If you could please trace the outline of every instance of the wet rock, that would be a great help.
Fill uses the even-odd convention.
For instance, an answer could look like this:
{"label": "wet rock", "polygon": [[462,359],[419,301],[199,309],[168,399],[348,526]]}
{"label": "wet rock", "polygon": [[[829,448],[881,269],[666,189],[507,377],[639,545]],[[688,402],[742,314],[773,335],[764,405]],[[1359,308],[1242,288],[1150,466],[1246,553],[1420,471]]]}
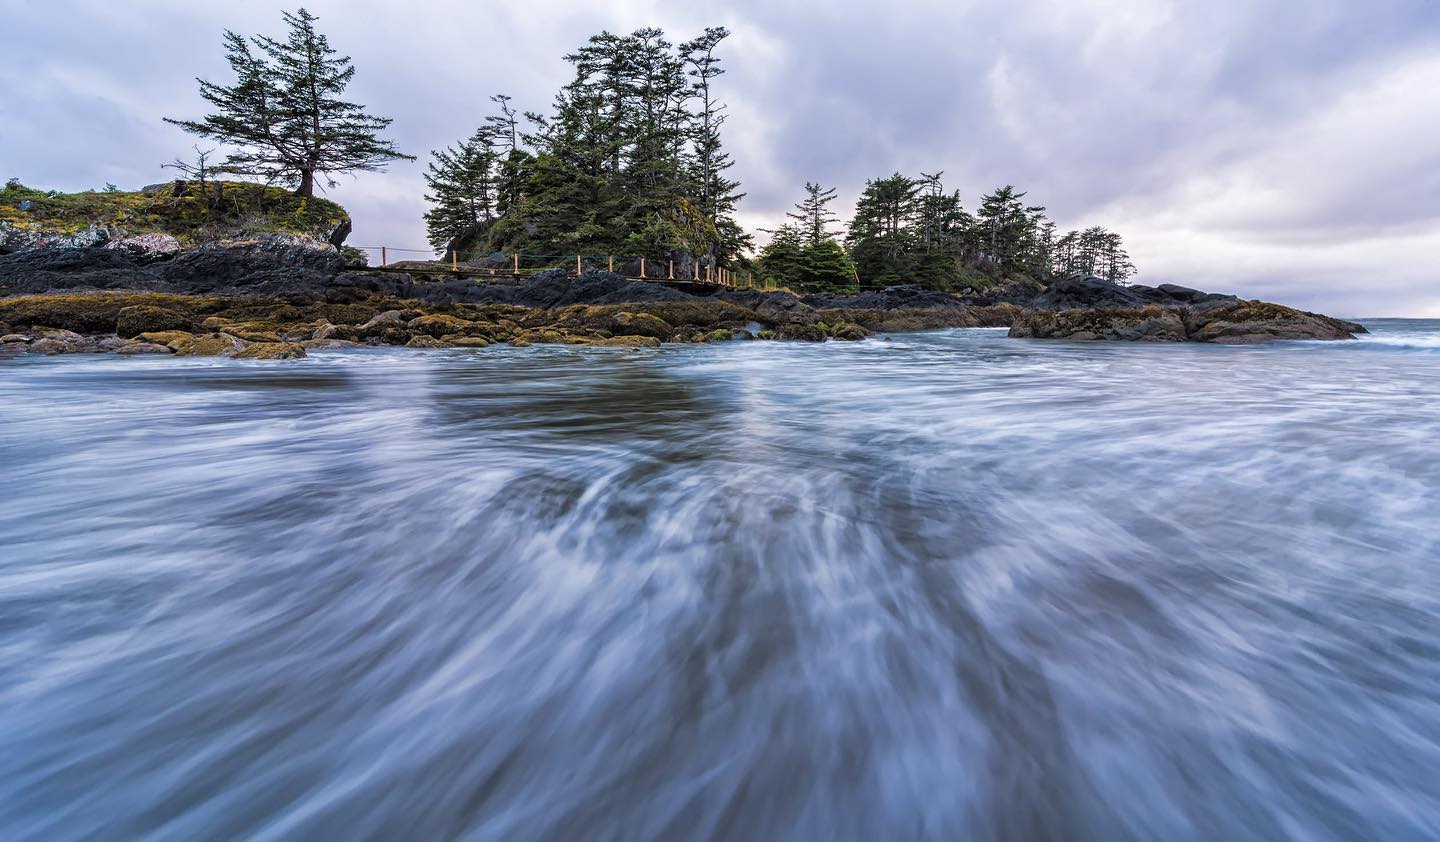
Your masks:
{"label": "wet rock", "polygon": [[292,287],[315,283],[336,275],[345,267],[344,259],[336,248],[326,243],[300,236],[273,234],[240,239],[211,241],[188,250],[160,266],[159,271],[165,281],[188,292],[210,292],[232,287],[258,287],[277,279],[273,273],[280,272],[279,281],[289,276]]}
{"label": "wet rock", "polygon": [[941,309],[962,310],[966,307],[959,299],[947,293],[927,289],[914,285],[898,285],[875,291],[869,291],[853,296],[834,297],[818,296],[805,298],[805,302],[816,309],[850,309],[873,310],[922,309]]}
{"label": "wet rock", "polygon": [[475,337],[456,335],[441,337],[448,344],[455,347],[478,348],[488,347],[491,342],[481,337]]}
{"label": "wet rock", "polygon": [[352,340],[359,337],[359,331],[357,326],[326,323],[317,327],[310,338],[317,341],[338,340]]}
{"label": "wet rock", "polygon": [[21,334],[7,334],[0,337],[0,344],[25,343],[32,341],[32,337]]}
{"label": "wet rock", "polygon": [[160,233],[151,233],[112,239],[105,243],[105,248],[122,252],[129,259],[139,265],[143,265],[171,258],[178,254],[182,249],[180,242],[172,235]]}
{"label": "wet rock", "polygon": [[1115,309],[1138,308],[1154,305],[1175,307],[1209,302],[1238,301],[1234,296],[1205,293],[1185,287],[1169,284],[1153,287],[1141,285],[1121,285],[1096,277],[1074,277],[1057,281],[1027,304],[1032,309],[1062,310],[1071,309]]}
{"label": "wet rock", "polygon": [[438,338],[448,334],[467,335],[477,327],[474,322],[458,318],[448,314],[435,314],[416,317],[406,324],[412,331]]}
{"label": "wet rock", "polygon": [[399,310],[388,310],[374,316],[364,323],[357,326],[361,330],[371,330],[389,325],[397,325],[406,321],[403,312]]}
{"label": "wet rock", "polygon": [[357,342],[335,339],[313,339],[311,340],[303,340],[297,344],[308,350],[337,350],[364,347]]}
{"label": "wet rock", "polygon": [[1029,311],[1012,325],[1009,336],[1021,338],[1058,338],[1078,340],[1185,341],[1188,335],[1179,310],[1155,306],[1137,308],[1114,308]]}
{"label": "wet rock", "polygon": [[828,332],[820,327],[815,323],[791,322],[779,325],[774,332],[775,338],[783,340],[821,342],[828,338]]}
{"label": "wet rock", "polygon": [[194,327],[194,322],[191,317],[173,310],[160,307],[144,305],[135,305],[121,308],[116,315],[115,334],[124,338],[131,338],[143,333],[176,330],[191,331]]}
{"label": "wet rock", "polygon": [[182,356],[233,356],[244,350],[250,344],[236,337],[221,333],[213,333],[194,336],[187,340],[183,340],[175,344],[176,354]]}
{"label": "wet rock", "polygon": [[268,322],[228,322],[219,327],[221,331],[249,342],[262,343],[278,343],[286,341],[282,335],[282,330],[278,325]]}
{"label": "wet rock", "polygon": [[93,352],[98,350],[96,339],[63,329],[36,329],[31,342],[26,346],[28,353],[48,355]]}
{"label": "wet rock", "polygon": [[1253,301],[1237,301],[1223,306],[1192,310],[1187,316],[1192,341],[1226,344],[1251,344],[1276,340],[1337,340],[1354,339],[1354,334],[1366,332],[1365,328],[1358,324],[1265,302]]}
{"label": "wet rock", "polygon": [[831,338],[843,341],[854,341],[863,340],[869,335],[867,331],[858,325],[850,324],[837,324],[832,327],[830,334]]}
{"label": "wet rock", "polygon": [[629,335],[604,338],[592,338],[584,340],[584,344],[599,347],[654,348],[660,347],[662,343],[658,338],[648,336]]}
{"label": "wet rock", "polygon": [[116,354],[127,355],[173,354],[172,349],[163,344],[148,342],[136,339],[131,339],[115,350]]}
{"label": "wet rock", "polygon": [[306,350],[300,343],[278,342],[255,342],[237,353],[235,357],[239,359],[250,359],[273,360],[302,358],[306,356]]}
{"label": "wet rock", "polygon": [[146,343],[158,344],[175,351],[181,344],[186,343],[194,339],[194,334],[184,331],[159,331],[140,334],[133,339]]}
{"label": "wet rock", "polygon": [[673,334],[673,327],[665,320],[657,316],[647,313],[625,312],[614,313],[610,321],[609,328],[615,334],[635,336],[645,336],[663,340]]}
{"label": "wet rock", "polygon": [[406,347],[417,348],[443,348],[450,347],[448,343],[440,339],[422,334],[411,337],[406,343]]}

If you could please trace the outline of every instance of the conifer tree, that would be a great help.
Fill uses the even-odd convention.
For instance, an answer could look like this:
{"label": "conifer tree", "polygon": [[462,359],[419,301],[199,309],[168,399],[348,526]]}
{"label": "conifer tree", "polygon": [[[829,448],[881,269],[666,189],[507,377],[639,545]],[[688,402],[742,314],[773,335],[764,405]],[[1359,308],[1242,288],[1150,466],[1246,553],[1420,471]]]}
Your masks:
{"label": "conifer tree", "polygon": [[807,197],[794,205],[795,212],[787,212],[787,217],[797,220],[809,243],[816,243],[834,238],[835,233],[829,229],[836,219],[836,215],[826,206],[835,199],[836,188],[826,188],[817,183],[807,182],[805,188]]}
{"label": "conifer tree", "polygon": [[301,196],[313,196],[317,175],[333,185],[332,175],[361,171],[380,171],[391,160],[414,160],[377,135],[391,123],[391,119],[368,114],[363,106],[339,98],[356,72],[348,56],[339,56],[314,25],[317,18],[303,8],[283,16],[291,30],[284,42],[264,36],[247,39],[227,29],[224,36],[225,53],[237,80],[229,86],[198,79],[201,96],[217,110],[200,120],[165,119],[187,131],[237,148],[223,163],[224,171],[293,186]]}
{"label": "conifer tree", "polygon": [[698,103],[691,130],[694,162],[694,179],[699,195],[698,210],[715,227],[717,238],[705,258],[712,267],[719,259],[730,259],[752,246],[752,240],[733,219],[739,201],[745,194],[738,192],[739,183],[723,175],[734,163],[721,144],[720,129],[726,119],[725,106],[717,100],[711,81],[726,73],[714,51],[730,33],[725,27],[710,27],[699,37],[681,46],[690,77],[692,96]]}
{"label": "conifer tree", "polygon": [[474,233],[479,226],[492,222],[496,215],[499,196],[496,138],[493,128],[488,125],[479,129],[468,139],[452,147],[434,151],[425,178],[429,191],[425,197],[433,206],[425,215],[429,242],[438,252],[456,248],[456,241]]}
{"label": "conifer tree", "polygon": [[800,229],[794,225],[784,224],[779,228],[769,232],[772,236],[770,241],[760,252],[758,264],[762,276],[773,285],[793,287],[799,286],[805,273],[804,260],[804,236]]}

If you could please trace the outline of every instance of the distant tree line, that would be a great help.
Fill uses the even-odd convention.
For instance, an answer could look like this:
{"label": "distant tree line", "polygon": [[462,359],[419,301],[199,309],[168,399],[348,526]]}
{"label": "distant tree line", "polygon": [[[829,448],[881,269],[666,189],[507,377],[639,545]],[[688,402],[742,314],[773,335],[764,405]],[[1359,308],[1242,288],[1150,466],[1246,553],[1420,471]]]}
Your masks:
{"label": "distant tree line", "polygon": [[1045,216],[1045,208],[1024,202],[1027,194],[1007,185],[983,197],[974,214],[965,210],[959,191],[947,191],[938,172],[914,177],[897,174],[869,181],[858,200],[840,253],[850,264],[831,258],[826,243],[833,244],[837,235],[828,226],[835,216],[822,210],[836,192],[809,182],[796,222],[777,229],[758,257],[762,275],[786,285],[810,290],[911,283],[944,291],[982,285],[999,278],[1022,276],[1042,282],[1077,274],[1097,275],[1119,283],[1134,274],[1135,267],[1124,250],[1121,236],[1098,226],[1057,236],[1057,226]]}
{"label": "distant tree line", "polygon": [[[433,152],[426,171],[427,233],[432,248],[470,258],[497,252],[667,258],[688,274],[693,266],[744,268],[773,283],[805,290],[840,290],[905,283],[952,291],[1014,277],[1044,282],[1080,273],[1122,282],[1136,273],[1119,234],[1098,226],[1060,234],[1046,212],[1009,184],[982,197],[972,214],[938,172],[868,180],[843,235],[832,203],[837,190],[809,181],[802,199],[753,260],[753,241],[734,218],[743,193],[728,173],[734,163],[721,141],[726,114],[717,86],[725,71],[717,51],[730,33],[714,26],[675,46],[660,29],[646,28],[623,35],[602,31],[566,57],[574,76],[556,95],[548,112],[520,111],[504,93],[490,96],[490,111],[467,138]],[[200,94],[215,110],[201,119],[167,121],[227,146],[227,156],[217,164],[197,146],[195,164],[178,160],[166,165],[201,183],[227,172],[291,186],[304,197],[339,174],[383,169],[390,160],[414,160],[379,135],[392,122],[340,97],[356,71],[315,28],[316,18],[302,8],[283,17],[290,30],[285,40],[225,33],[224,48],[236,81],[230,85],[199,80]]]}

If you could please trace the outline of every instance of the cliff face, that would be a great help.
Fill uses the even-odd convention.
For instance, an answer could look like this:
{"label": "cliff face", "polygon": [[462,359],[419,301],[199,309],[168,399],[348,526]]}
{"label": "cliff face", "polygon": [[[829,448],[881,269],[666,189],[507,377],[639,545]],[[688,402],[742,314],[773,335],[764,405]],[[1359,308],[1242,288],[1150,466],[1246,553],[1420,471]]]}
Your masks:
{"label": "cliff face", "polygon": [[38,191],[10,181],[0,193],[0,293],[18,294],[81,288],[180,291],[194,293],[239,290],[300,288],[332,278],[346,262],[339,248],[350,229],[350,218],[342,207],[325,199],[300,197],[279,188],[236,182],[197,183],[177,181],[134,192],[93,192],[66,194]]}
{"label": "cliff face", "polygon": [[275,234],[301,237],[340,247],[350,230],[350,218],[342,206],[324,199],[298,196],[279,188],[250,183],[214,181],[206,183],[176,181],[152,186],[136,192],[86,192],[69,194],[37,190],[10,180],[0,191],[0,255],[40,248],[85,248],[104,245],[159,259],[177,250],[213,241]]}

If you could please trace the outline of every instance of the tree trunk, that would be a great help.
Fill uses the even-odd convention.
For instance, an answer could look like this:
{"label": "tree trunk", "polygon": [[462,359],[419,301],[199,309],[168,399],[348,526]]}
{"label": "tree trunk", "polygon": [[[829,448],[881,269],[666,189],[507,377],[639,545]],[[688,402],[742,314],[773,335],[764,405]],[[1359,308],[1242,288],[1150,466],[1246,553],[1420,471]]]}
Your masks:
{"label": "tree trunk", "polygon": [[301,182],[296,191],[296,195],[304,197],[313,197],[314,185],[314,170],[302,170],[302,177]]}

